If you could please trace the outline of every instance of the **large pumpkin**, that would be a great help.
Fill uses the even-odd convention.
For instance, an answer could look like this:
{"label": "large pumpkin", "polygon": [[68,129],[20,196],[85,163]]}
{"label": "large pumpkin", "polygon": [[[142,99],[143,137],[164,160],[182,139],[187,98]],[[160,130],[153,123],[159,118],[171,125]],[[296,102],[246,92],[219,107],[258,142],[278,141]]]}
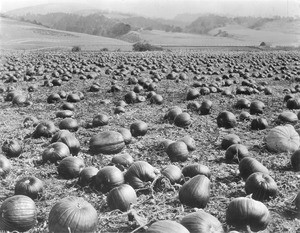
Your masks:
{"label": "large pumpkin", "polygon": [[154,223],[147,229],[146,233],[189,233],[189,231],[182,225],[181,224],[174,221],[168,220],[162,220]]}
{"label": "large pumpkin", "polygon": [[96,232],[97,227],[98,217],[97,213],[94,207],[89,203],[80,197],[76,197],[70,196],[72,197],[67,197],[62,199],[53,206],[49,214],[48,223],[49,232],[52,233],[89,233]]}
{"label": "large pumpkin", "polygon": [[300,144],[300,139],[299,135],[291,124],[287,124],[283,126],[277,126],[270,130],[266,137],[266,143],[267,147],[270,151],[279,152],[293,152],[297,150],[299,148]]}
{"label": "large pumpkin", "polygon": [[226,111],[224,111],[220,113],[217,118],[217,123],[218,127],[223,127],[227,129],[230,128],[234,128],[237,124],[236,118],[234,114],[232,112]]}
{"label": "large pumpkin", "polygon": [[90,141],[90,151],[93,155],[102,153],[103,154],[115,154],[121,152],[125,145],[124,139],[121,133],[114,131],[106,131],[98,134],[92,137]]}
{"label": "large pumpkin", "polygon": [[0,208],[0,230],[7,231],[15,231],[24,232],[30,230],[36,223],[37,212],[35,203],[31,198],[23,195],[15,195],[4,200]]}

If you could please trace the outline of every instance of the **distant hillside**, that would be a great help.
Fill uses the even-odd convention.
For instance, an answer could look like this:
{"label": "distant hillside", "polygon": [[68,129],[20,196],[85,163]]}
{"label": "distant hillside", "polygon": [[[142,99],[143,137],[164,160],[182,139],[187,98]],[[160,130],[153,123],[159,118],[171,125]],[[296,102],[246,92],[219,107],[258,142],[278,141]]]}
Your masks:
{"label": "distant hillside", "polygon": [[0,37],[0,49],[16,49],[20,50],[37,49],[45,49],[43,48],[52,49],[50,48],[56,49],[57,48],[70,50],[74,46],[80,46],[84,50],[99,50],[104,48],[108,48],[110,50],[114,50],[119,49],[128,51],[132,49],[132,44],[123,41],[105,37],[95,36],[79,33],[56,30],[51,29],[41,26],[33,24],[5,18],[0,17],[1,32]]}

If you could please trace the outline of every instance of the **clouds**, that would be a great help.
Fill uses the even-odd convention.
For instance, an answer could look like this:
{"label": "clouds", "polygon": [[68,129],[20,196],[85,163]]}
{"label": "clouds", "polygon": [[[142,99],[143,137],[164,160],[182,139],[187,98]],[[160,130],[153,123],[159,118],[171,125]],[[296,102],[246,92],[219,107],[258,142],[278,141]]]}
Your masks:
{"label": "clouds", "polygon": [[37,0],[0,0],[0,10],[3,11],[40,4],[43,4],[57,2],[64,2],[83,3],[95,9],[96,8],[106,10],[125,12],[154,17],[158,17],[171,18],[178,14],[185,13],[215,13],[234,16],[272,16],[276,15],[285,16],[293,16],[297,15],[300,16],[300,0],[84,0],[86,1],[78,0]]}

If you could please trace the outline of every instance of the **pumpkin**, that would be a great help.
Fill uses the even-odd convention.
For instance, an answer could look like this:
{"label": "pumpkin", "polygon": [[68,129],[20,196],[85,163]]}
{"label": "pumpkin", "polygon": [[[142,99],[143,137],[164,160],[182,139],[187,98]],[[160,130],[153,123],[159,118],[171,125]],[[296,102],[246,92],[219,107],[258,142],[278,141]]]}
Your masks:
{"label": "pumpkin", "polygon": [[29,102],[26,96],[25,95],[20,93],[20,94],[15,95],[12,100],[12,104],[14,105],[21,106],[25,106],[30,104],[28,104]]}
{"label": "pumpkin", "polygon": [[262,130],[267,128],[268,127],[268,123],[266,119],[261,117],[254,119],[251,121],[251,129],[254,130]]}
{"label": "pumpkin", "polygon": [[233,161],[239,163],[239,161],[245,157],[249,156],[249,152],[246,146],[245,146],[241,144],[234,144],[227,148],[227,149],[225,153],[225,159],[229,162]]}
{"label": "pumpkin", "polygon": [[175,125],[179,127],[187,127],[192,123],[191,118],[189,114],[185,112],[184,112],[182,113],[181,113],[175,117],[174,122]]}
{"label": "pumpkin", "polygon": [[146,233],[184,233],[189,233],[189,231],[182,225],[181,224],[174,221],[168,220],[161,220],[154,223],[147,229]]}
{"label": "pumpkin", "polygon": [[126,112],[125,108],[121,106],[118,106],[114,108],[114,114],[118,114],[125,113]]}
{"label": "pumpkin", "polygon": [[109,120],[108,116],[104,114],[100,114],[96,116],[95,116],[92,121],[92,126],[95,127],[103,126],[108,124]]}
{"label": "pumpkin", "polygon": [[188,151],[192,151],[196,150],[196,143],[194,139],[188,135],[187,135],[183,137],[178,140],[178,141],[182,141],[187,145]]}
{"label": "pumpkin", "polygon": [[117,165],[121,165],[125,167],[129,167],[134,161],[131,155],[127,153],[123,153],[125,154],[119,154],[114,156],[111,161],[112,163]]}
{"label": "pumpkin", "polygon": [[64,130],[62,129],[68,130],[72,132],[74,132],[78,130],[79,129],[79,125],[77,121],[78,120],[76,120],[72,118],[69,117],[64,119],[59,123],[59,129]]}
{"label": "pumpkin", "polygon": [[240,161],[239,166],[240,176],[244,179],[246,180],[251,174],[257,172],[261,172],[267,174],[269,174],[269,172],[267,168],[262,164],[254,158],[250,157],[245,157]]}
{"label": "pumpkin", "polygon": [[266,139],[266,145],[269,150],[275,152],[290,152],[292,153],[298,149],[300,145],[300,139],[299,135],[291,124],[287,124],[283,126],[277,126],[270,130],[265,139]]}
{"label": "pumpkin", "polygon": [[185,183],[183,185],[180,189],[179,192],[179,199],[181,203],[190,207],[203,208],[205,208],[209,200],[210,194],[210,180],[204,175],[196,175]]}
{"label": "pumpkin", "polygon": [[76,103],[74,102],[79,102],[81,99],[79,95],[80,94],[72,93],[68,95],[67,98],[67,102]]}
{"label": "pumpkin", "polygon": [[265,104],[262,102],[257,100],[252,102],[251,101],[250,108],[250,113],[251,115],[258,114],[262,114],[265,107]]}
{"label": "pumpkin", "polygon": [[168,165],[161,170],[161,174],[169,180],[171,184],[178,183],[182,180],[183,176],[181,170],[178,166],[171,164],[169,165]]}
{"label": "pumpkin", "polygon": [[150,103],[152,104],[156,104],[159,105],[163,104],[163,97],[162,96],[158,94],[154,94],[150,99]]}
{"label": "pumpkin", "polygon": [[15,195],[24,195],[29,197],[32,199],[36,199],[40,197],[43,191],[43,181],[42,181],[36,177],[32,176],[33,177],[26,177],[22,178],[16,182],[15,187]]}
{"label": "pumpkin", "polygon": [[78,140],[75,136],[75,135],[70,132],[71,131],[65,130],[59,130],[58,132],[54,134],[51,140],[52,144],[54,142],[61,142],[67,145],[69,149],[71,154],[73,155],[77,155],[79,153],[80,149],[80,144]]}
{"label": "pumpkin", "polygon": [[190,101],[187,105],[187,109],[190,109],[192,111],[198,111],[199,110],[201,106],[199,102],[193,101],[191,103]]}
{"label": "pumpkin", "polygon": [[88,186],[91,184],[94,178],[97,174],[100,171],[97,168],[93,167],[86,167],[82,169],[79,175],[79,177],[77,183],[81,186],[83,187]]}
{"label": "pumpkin", "polygon": [[96,155],[101,153],[104,154],[116,154],[123,150],[125,146],[125,144],[123,136],[119,132],[113,131],[106,131],[98,134],[92,137],[89,144],[90,151],[92,155]]}
{"label": "pumpkin", "polygon": [[167,151],[166,150],[170,144],[174,143],[174,141],[169,139],[163,139],[159,141],[157,147],[158,145],[158,149],[161,150]]}
{"label": "pumpkin", "polygon": [[287,100],[286,105],[288,109],[300,109],[300,98],[291,98]]}
{"label": "pumpkin", "polygon": [[221,148],[225,150],[230,146],[234,144],[239,144],[241,143],[241,139],[235,134],[227,134],[222,140],[221,144]]}
{"label": "pumpkin", "polygon": [[46,138],[52,137],[52,136],[57,130],[57,129],[52,121],[42,121],[44,122],[40,122],[36,127],[33,133],[32,132],[32,136],[33,138],[48,137]]}
{"label": "pumpkin", "polygon": [[234,199],[230,202],[228,207],[226,211],[226,224],[240,228],[246,228],[248,225],[252,231],[258,231],[266,229],[271,219],[269,211],[265,205],[261,202],[249,198],[243,197],[239,197]]}
{"label": "pumpkin", "polygon": [[211,174],[210,169],[206,166],[202,164],[189,164],[191,165],[186,165],[182,170],[182,175],[183,173],[184,177],[189,177],[191,178],[197,175],[204,175],[210,178]]}
{"label": "pumpkin", "polygon": [[60,102],[61,100],[61,99],[60,95],[56,93],[54,93],[50,94],[47,98],[47,103],[51,104],[52,103]]}
{"label": "pumpkin", "polygon": [[65,179],[70,179],[77,178],[84,167],[85,166],[84,162],[81,158],[69,156],[61,160],[58,166],[58,172],[61,177]]}
{"label": "pumpkin", "polygon": [[172,163],[173,162],[179,162],[179,161],[183,162],[187,160],[188,158],[189,153],[187,145],[182,141],[177,141],[172,143],[167,147],[166,152],[169,157]]}
{"label": "pumpkin", "polygon": [[154,167],[147,162],[143,161],[136,161],[131,165],[125,174],[125,181],[134,188],[137,189],[142,188],[145,186],[145,182],[152,181],[153,181],[156,176],[155,169]]}
{"label": "pumpkin", "polygon": [[9,157],[18,157],[22,152],[22,147],[18,141],[16,140],[5,140],[2,146],[2,150],[8,158]]}
{"label": "pumpkin", "polygon": [[236,108],[241,109],[246,108],[250,108],[250,104],[252,103],[247,99],[245,98],[240,98],[242,99],[238,99],[235,105]]}
{"label": "pumpkin", "polygon": [[75,109],[75,108],[74,104],[73,104],[69,102],[64,102],[66,103],[63,103],[61,107],[63,110],[67,110],[74,111]]}
{"label": "pumpkin", "polygon": [[143,136],[147,133],[148,127],[147,123],[143,122],[145,121],[136,121],[130,125],[130,131],[133,137]]}
{"label": "pumpkin", "polygon": [[131,91],[127,93],[126,92],[124,99],[125,97],[125,102],[128,104],[132,104],[136,102],[137,100],[137,96],[135,92]]}
{"label": "pumpkin", "polygon": [[239,116],[239,119],[242,121],[246,120],[250,120],[251,118],[251,114],[249,113],[250,112],[242,111]]}
{"label": "pumpkin", "polygon": [[247,179],[245,183],[245,190],[248,195],[252,193],[252,198],[256,200],[260,200],[260,201],[269,199],[271,197],[275,197],[277,194],[278,190],[277,185],[273,178],[268,174],[260,172],[255,172],[250,175]]}
{"label": "pumpkin", "polygon": [[294,98],[294,95],[292,94],[287,94],[284,96],[284,100],[282,101],[286,102],[290,99]]}
{"label": "pumpkin", "polygon": [[129,129],[124,128],[120,128],[116,131],[119,132],[121,134],[122,134],[125,144],[127,144],[131,143],[132,139],[132,135]]}
{"label": "pumpkin", "polygon": [[199,93],[198,89],[192,88],[194,89],[190,89],[188,90],[186,100],[193,100],[199,97],[200,95],[200,91]]}
{"label": "pumpkin", "polygon": [[201,116],[202,115],[206,115],[210,113],[212,108],[213,103],[211,102],[213,101],[207,100],[203,100],[203,102],[201,104],[200,108],[199,108]]}
{"label": "pumpkin", "polygon": [[136,204],[137,202],[137,196],[135,191],[130,185],[126,184],[122,184],[120,185],[110,190],[110,191],[107,196],[107,203],[110,209],[113,210],[118,209],[124,212],[129,210],[132,204]]}
{"label": "pumpkin", "polygon": [[37,211],[36,206],[33,200],[29,197],[22,195],[15,195],[4,200],[0,208],[0,230],[7,231],[12,231],[25,232],[33,228],[37,221]]}
{"label": "pumpkin", "polygon": [[0,177],[6,177],[10,171],[12,166],[11,165],[10,161],[4,156],[5,155],[0,154]]}
{"label": "pumpkin", "polygon": [[292,124],[297,122],[300,116],[299,112],[297,116],[294,112],[289,111],[285,111],[281,113],[280,113],[278,117],[278,121],[282,123],[290,123]]}
{"label": "pumpkin", "polygon": [[166,117],[169,121],[173,122],[176,117],[180,114],[182,113],[182,109],[180,107],[176,106],[175,106],[171,108],[166,115]]}
{"label": "pumpkin", "polygon": [[48,223],[49,233],[71,233],[69,232],[76,233],[95,233],[97,229],[98,217],[97,211],[95,209],[91,204],[83,199],[84,198],[71,196],[70,197],[66,197],[58,201],[51,209],[48,219]]}
{"label": "pumpkin", "polygon": [[290,160],[291,162],[292,167],[296,172],[300,171],[300,151],[299,149],[295,151],[292,155]]}
{"label": "pumpkin", "polygon": [[64,110],[56,112],[56,117],[59,118],[65,118],[69,117],[69,118],[74,116],[74,115],[73,111],[69,110]]}
{"label": "pumpkin", "polygon": [[179,222],[188,229],[190,233],[224,233],[223,227],[221,223],[217,218],[203,210],[198,210],[197,212],[191,213],[182,218],[183,219]]}
{"label": "pumpkin", "polygon": [[106,166],[102,168],[101,168],[95,177],[95,188],[103,193],[105,193],[109,191],[113,188],[118,186],[124,183],[124,176],[120,169],[114,166]]}
{"label": "pumpkin", "polygon": [[50,161],[51,163],[55,163],[58,161],[70,156],[70,152],[69,147],[65,144],[61,142],[55,142],[51,144],[43,151],[42,156],[42,160],[45,162]]}
{"label": "pumpkin", "polygon": [[237,124],[236,118],[234,114],[232,112],[226,111],[224,111],[220,113],[219,114],[217,117],[217,123],[218,127],[223,127],[227,129],[230,128],[234,128]]}

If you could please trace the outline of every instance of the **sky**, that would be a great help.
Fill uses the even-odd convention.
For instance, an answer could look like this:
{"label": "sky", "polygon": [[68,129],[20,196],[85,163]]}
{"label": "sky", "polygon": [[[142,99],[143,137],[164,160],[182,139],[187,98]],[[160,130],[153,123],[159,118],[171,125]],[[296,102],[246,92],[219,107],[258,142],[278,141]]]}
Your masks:
{"label": "sky", "polygon": [[34,0],[0,0],[0,13],[19,8],[42,4],[62,2],[83,3],[90,6],[95,9],[96,8],[106,10],[130,13],[157,18],[172,18],[178,14],[187,13],[214,13],[232,16],[252,16],[271,17],[276,15],[283,16],[300,16],[300,0],[83,0]]}

